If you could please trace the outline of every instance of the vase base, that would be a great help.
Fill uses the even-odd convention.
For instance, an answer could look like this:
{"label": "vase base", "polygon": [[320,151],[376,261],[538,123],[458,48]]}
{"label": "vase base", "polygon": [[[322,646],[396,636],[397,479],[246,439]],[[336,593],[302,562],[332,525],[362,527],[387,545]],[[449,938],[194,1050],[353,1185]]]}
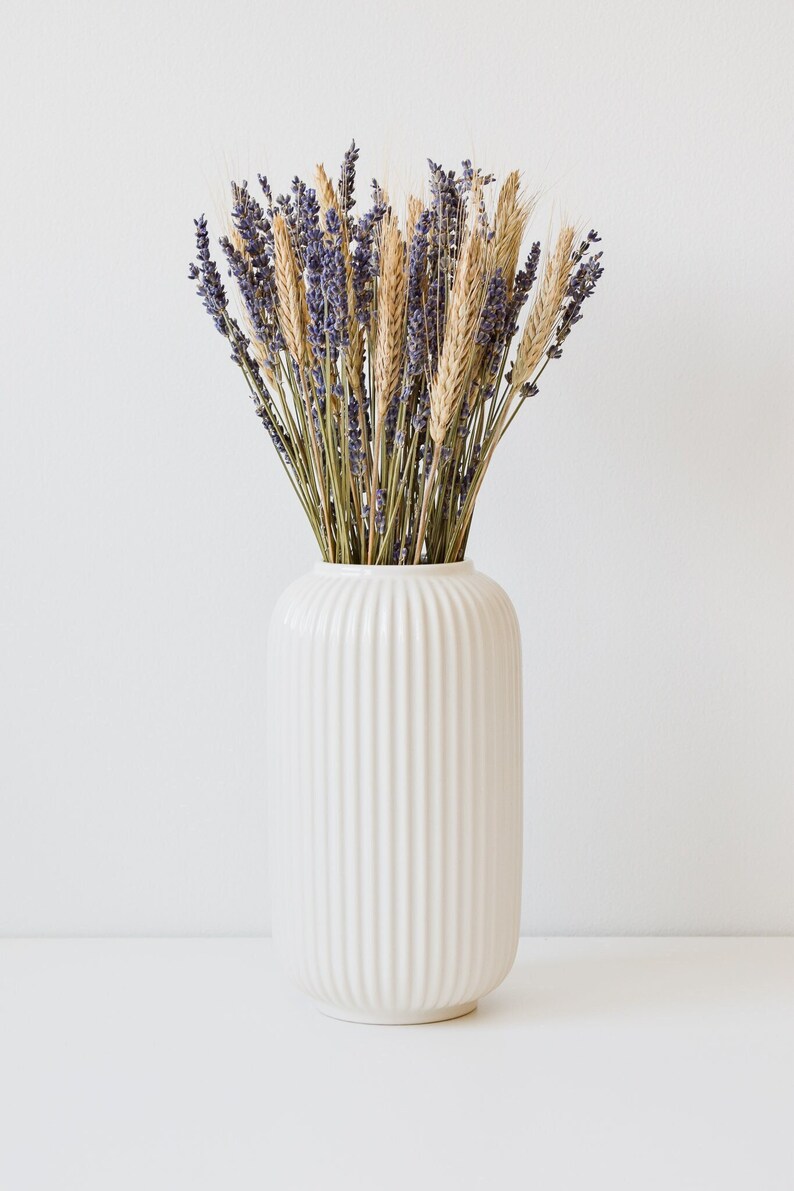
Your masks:
{"label": "vase base", "polygon": [[428,1024],[445,1021],[461,1017],[471,1013],[477,1008],[477,1001],[423,1011],[412,1011],[393,1013],[375,1011],[370,1013],[336,1007],[323,1002],[315,1001],[315,1005],[321,1013],[328,1017],[357,1024],[384,1025],[411,1025]]}

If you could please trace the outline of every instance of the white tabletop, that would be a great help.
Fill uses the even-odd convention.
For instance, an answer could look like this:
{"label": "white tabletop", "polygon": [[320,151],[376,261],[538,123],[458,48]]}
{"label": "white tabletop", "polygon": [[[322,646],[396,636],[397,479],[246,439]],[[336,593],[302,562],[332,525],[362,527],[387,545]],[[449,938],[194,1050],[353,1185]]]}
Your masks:
{"label": "white tabletop", "polygon": [[248,1191],[467,1191],[471,1188],[559,1191],[790,1191],[794,1185],[794,939],[524,939],[512,976],[468,1018],[431,1026],[376,1028],[325,1019],[282,980],[268,940],[163,940],[8,941],[0,944],[0,1182],[1,1191]]}

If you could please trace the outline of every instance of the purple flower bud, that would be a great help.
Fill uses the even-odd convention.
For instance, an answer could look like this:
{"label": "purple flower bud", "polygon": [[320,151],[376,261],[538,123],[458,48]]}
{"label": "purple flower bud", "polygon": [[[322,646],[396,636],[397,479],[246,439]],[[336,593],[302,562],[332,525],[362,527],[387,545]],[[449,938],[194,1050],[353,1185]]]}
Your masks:
{"label": "purple flower bud", "polygon": [[347,215],[355,204],[354,194],[356,167],[359,155],[359,151],[354,141],[352,141],[350,147],[344,154],[339,185],[339,191],[341,198],[341,205],[343,212]]}
{"label": "purple flower bud", "polygon": [[540,259],[541,247],[537,240],[532,247],[523,268],[517,272],[515,277],[512,296],[506,317],[506,335],[511,338],[518,331],[518,320],[520,312],[526,302],[536,278]]}
{"label": "purple flower bud", "polygon": [[198,265],[192,266],[189,275],[191,280],[198,280],[197,292],[202,299],[205,308],[211,316],[218,331],[225,336],[229,334],[224,315],[228,305],[226,293],[215,263],[210,257],[209,240],[206,218],[203,214],[195,221]]}

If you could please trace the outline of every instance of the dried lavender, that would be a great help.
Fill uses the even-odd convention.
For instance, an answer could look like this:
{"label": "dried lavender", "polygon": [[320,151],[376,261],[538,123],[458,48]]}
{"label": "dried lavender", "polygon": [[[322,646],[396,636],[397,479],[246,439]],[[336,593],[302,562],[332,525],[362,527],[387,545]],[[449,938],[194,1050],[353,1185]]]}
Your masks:
{"label": "dried lavender", "polygon": [[304,193],[304,208],[301,222],[304,228],[303,241],[303,254],[305,265],[305,285],[308,319],[308,341],[317,360],[325,360],[325,334],[326,328],[325,299],[323,281],[325,250],[323,234],[320,224],[320,211],[314,190]]}
{"label": "dried lavender", "polygon": [[[373,282],[377,275],[377,260],[374,249],[374,238],[376,230],[386,213],[386,206],[381,199],[376,198],[371,209],[354,226],[354,234],[355,245],[351,262],[356,317],[359,323],[366,328],[370,326],[374,291]],[[372,185],[380,192],[376,182]]]}
{"label": "dried lavender", "polygon": [[[318,174],[319,193],[298,177],[275,200],[267,177],[258,175],[262,198],[254,198],[246,182],[233,184],[229,231],[219,242],[244,324],[236,320],[211,250],[205,216],[195,220],[196,257],[188,273],[217,330],[229,341],[232,357],[244,375],[259,418],[271,438],[326,560],[403,566],[417,561],[452,562],[464,556],[476,499],[498,443],[523,404],[538,391],[538,379],[550,360],[558,358],[604,271],[597,232],[591,230],[574,250],[573,229],[567,228],[542,263],[541,242],[533,243],[522,267],[515,271],[525,222],[494,222],[488,186],[494,180],[466,159],[457,172],[430,161],[426,204],[411,198],[409,244],[382,188],[374,180],[368,209],[357,215],[355,190],[359,151],[354,141],[344,154],[336,188],[322,169]],[[517,173],[506,180],[513,212],[520,211]]]}
{"label": "dried lavender", "polygon": [[328,350],[334,355],[342,348],[348,346],[348,298],[341,223],[337,212],[332,208],[326,213],[326,235],[330,240],[325,246],[322,275],[322,283],[326,306],[326,342]]}
{"label": "dried lavender", "polygon": [[410,249],[407,306],[407,372],[412,376],[420,374],[426,365],[428,354],[428,332],[424,302],[424,286],[428,255],[428,240],[431,224],[431,214],[429,210],[424,210],[417,221]]}
{"label": "dried lavender", "polygon": [[501,271],[497,269],[489,282],[476,336],[476,342],[490,354],[501,339],[504,328],[507,311],[507,286]]}
{"label": "dried lavender", "polygon": [[383,534],[385,530],[386,526],[385,508],[386,508],[386,490],[379,487],[376,491],[375,510],[375,517],[374,519],[375,529],[378,534]]}
{"label": "dried lavender", "polygon": [[512,296],[509,303],[506,319],[507,334],[512,337],[518,331],[518,322],[520,313],[527,300],[536,279],[540,259],[541,249],[540,241],[536,241],[532,246],[524,266],[516,274]]}
{"label": "dried lavender", "polygon": [[350,147],[344,154],[341,170],[341,175],[338,187],[341,209],[347,217],[355,204],[354,192],[355,188],[356,165],[359,157],[359,151],[354,141],[352,141]]}
{"label": "dried lavender", "polygon": [[189,268],[189,276],[191,280],[198,280],[197,292],[202,299],[205,308],[211,316],[218,331],[224,336],[228,336],[228,329],[223,314],[229,304],[226,293],[215,263],[210,257],[209,240],[206,217],[202,214],[198,219],[194,220],[198,264],[192,263]]}

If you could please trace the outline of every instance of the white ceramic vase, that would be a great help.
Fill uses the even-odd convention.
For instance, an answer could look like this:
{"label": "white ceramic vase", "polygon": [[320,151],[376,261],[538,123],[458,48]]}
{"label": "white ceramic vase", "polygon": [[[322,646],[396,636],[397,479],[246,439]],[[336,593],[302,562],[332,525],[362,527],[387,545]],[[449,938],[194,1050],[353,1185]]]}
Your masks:
{"label": "white ceramic vase", "polygon": [[398,1024],[438,1021],[466,1014],[506,977],[514,959],[519,931],[522,837],[522,738],[520,638],[516,614],[504,590],[468,563],[395,567],[320,564],[288,588],[274,609],[269,636],[269,771],[273,933],[290,974],[326,1014],[352,1021]]}

